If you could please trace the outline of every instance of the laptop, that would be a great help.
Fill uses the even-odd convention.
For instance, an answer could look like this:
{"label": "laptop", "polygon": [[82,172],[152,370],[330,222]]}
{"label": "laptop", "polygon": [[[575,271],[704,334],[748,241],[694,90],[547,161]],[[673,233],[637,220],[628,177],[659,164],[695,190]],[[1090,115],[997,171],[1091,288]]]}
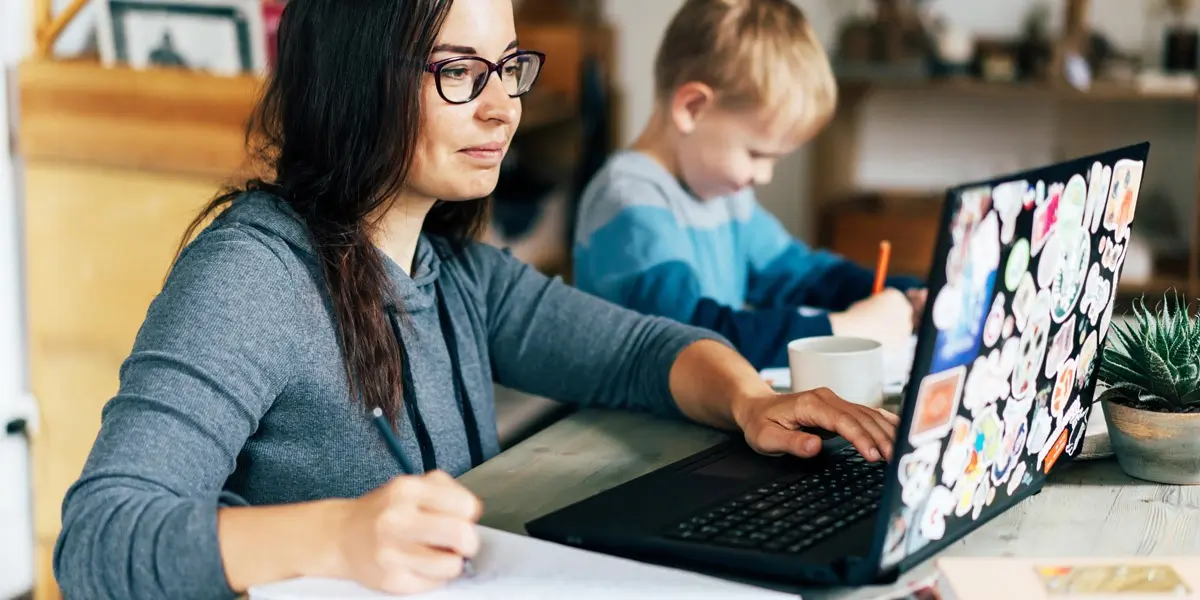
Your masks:
{"label": "laptop", "polygon": [[751,450],[740,436],[527,523],[527,532],[538,538],[669,566],[806,585],[886,584],[1041,489],[1049,473],[1079,455],[1091,410],[1097,376],[1149,148],[1143,143],[986,181],[964,184],[947,190],[928,284],[929,298],[921,321],[891,462],[867,463],[842,437],[828,436],[817,458],[765,457]]}

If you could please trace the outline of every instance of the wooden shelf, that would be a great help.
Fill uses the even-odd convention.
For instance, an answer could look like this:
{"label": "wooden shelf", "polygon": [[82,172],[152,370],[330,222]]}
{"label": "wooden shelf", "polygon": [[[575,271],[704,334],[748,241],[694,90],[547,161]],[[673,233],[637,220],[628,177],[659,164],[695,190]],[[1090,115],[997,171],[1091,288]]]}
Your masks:
{"label": "wooden shelf", "polygon": [[877,91],[900,92],[929,92],[1002,98],[1013,97],[1042,97],[1054,99],[1101,102],[1181,102],[1194,103],[1200,100],[1200,95],[1194,92],[1182,93],[1173,90],[1157,91],[1142,90],[1134,86],[1109,82],[1095,82],[1089,90],[1082,91],[1063,85],[1053,85],[1041,83],[995,83],[969,78],[907,80],[901,79],[883,79],[879,80],[844,78],[838,80],[842,88],[858,93]]}
{"label": "wooden shelf", "polygon": [[[264,81],[257,76],[223,77],[171,69],[137,70],[122,67],[106,68],[94,61],[29,60],[18,66],[20,97],[19,153],[30,159],[88,164],[99,167],[120,168],[197,176],[222,180],[248,171],[244,141],[245,125]],[[573,121],[578,114],[574,105],[554,96],[531,93],[523,99],[523,116],[519,131],[523,132]]]}

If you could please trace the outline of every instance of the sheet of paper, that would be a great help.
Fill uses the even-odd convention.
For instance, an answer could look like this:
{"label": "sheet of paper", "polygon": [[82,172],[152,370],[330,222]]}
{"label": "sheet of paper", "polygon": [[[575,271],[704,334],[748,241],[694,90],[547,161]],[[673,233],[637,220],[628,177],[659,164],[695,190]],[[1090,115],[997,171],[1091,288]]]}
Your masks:
{"label": "sheet of paper", "polygon": [[[557,544],[481,526],[482,547],[474,562],[475,575],[459,579],[436,591],[403,597],[433,600],[470,600],[486,598],[519,598],[526,600],[569,598],[573,600],[608,599],[715,598],[739,600],[798,600],[797,596],[680,570],[656,566]],[[253,588],[249,592],[250,600],[292,600],[389,598],[393,597],[348,581],[314,578],[299,578]]]}

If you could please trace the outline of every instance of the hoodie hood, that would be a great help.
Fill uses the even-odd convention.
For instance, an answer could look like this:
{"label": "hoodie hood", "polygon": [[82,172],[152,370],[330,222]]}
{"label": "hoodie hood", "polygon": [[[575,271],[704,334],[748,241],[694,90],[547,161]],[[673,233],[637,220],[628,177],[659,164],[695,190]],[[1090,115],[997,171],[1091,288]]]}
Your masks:
{"label": "hoodie hood", "polygon": [[[263,192],[250,192],[234,199],[227,210],[216,219],[214,224],[235,224],[250,227],[282,240],[311,268],[317,277],[322,276],[308,229],[299,216],[286,202],[276,196]],[[423,233],[419,238],[414,258],[413,272],[411,276],[394,261],[379,249],[375,248],[384,264],[387,280],[384,291],[384,301],[387,308],[408,313],[432,309],[436,302],[435,285],[440,269],[440,259],[430,239]]]}

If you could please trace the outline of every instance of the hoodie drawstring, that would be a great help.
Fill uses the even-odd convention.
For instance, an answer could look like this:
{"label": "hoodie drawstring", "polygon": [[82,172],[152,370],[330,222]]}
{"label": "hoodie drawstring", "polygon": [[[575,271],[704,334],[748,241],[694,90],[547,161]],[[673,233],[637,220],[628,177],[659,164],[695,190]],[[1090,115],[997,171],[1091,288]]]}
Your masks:
{"label": "hoodie drawstring", "polygon": [[[439,321],[447,347],[451,364],[452,385],[456,398],[456,405],[464,425],[470,460],[470,467],[474,468],[483,462],[481,437],[476,416],[466,396],[458,349],[457,339],[441,287],[435,283]],[[429,431],[420,412],[413,383],[410,356],[395,313],[388,310],[389,321],[398,344],[402,363],[402,401],[417,438],[423,470],[427,472],[437,469],[437,457]]]}

